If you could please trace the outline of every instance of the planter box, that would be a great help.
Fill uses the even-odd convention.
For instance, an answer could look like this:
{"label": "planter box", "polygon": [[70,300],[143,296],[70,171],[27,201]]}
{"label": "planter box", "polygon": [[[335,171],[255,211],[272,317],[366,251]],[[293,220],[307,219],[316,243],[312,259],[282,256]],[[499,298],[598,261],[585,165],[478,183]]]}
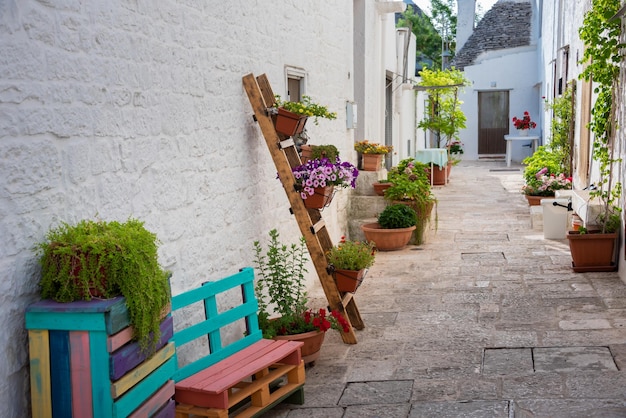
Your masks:
{"label": "planter box", "polygon": [[617,264],[613,261],[614,257],[615,247],[617,240],[618,233],[602,234],[592,231],[581,235],[578,231],[569,231],[567,236],[573,261],[572,265],[575,272],[588,272],[595,271],[599,272],[614,271],[617,269]]}

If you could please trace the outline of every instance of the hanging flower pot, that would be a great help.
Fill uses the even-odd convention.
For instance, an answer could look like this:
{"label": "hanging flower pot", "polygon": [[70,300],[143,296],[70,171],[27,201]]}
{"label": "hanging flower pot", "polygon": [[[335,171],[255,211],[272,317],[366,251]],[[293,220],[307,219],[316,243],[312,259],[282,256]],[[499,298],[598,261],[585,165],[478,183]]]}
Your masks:
{"label": "hanging flower pot", "polygon": [[337,285],[337,289],[341,292],[355,292],[362,283],[366,273],[367,269],[355,270],[335,269],[333,274]]}
{"label": "hanging flower pot", "polygon": [[325,187],[318,187],[314,188],[314,194],[307,197],[304,201],[305,207],[317,209],[321,209],[329,205],[332,201],[334,194],[334,186],[327,186]]}
{"label": "hanging flower pot", "polygon": [[307,120],[307,116],[300,115],[293,112],[288,111],[283,108],[278,108],[278,112],[275,119],[275,127],[276,131],[284,135],[288,136],[292,136],[298,134],[302,132],[305,126]]}

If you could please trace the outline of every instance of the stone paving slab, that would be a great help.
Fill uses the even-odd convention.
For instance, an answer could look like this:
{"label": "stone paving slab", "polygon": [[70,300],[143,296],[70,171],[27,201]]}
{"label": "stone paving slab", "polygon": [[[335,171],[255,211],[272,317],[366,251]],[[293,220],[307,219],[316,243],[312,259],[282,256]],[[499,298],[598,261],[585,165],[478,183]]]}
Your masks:
{"label": "stone paving slab", "polygon": [[[337,333],[329,331],[316,366],[307,369],[304,405],[281,405],[265,416],[285,418],[350,417],[502,417],[513,418],[544,417],[626,417],[626,286],[615,273],[574,273],[567,240],[544,240],[542,230],[532,230],[530,209],[520,192],[523,171],[489,171],[504,167],[504,163],[464,161],[453,170],[450,184],[432,190],[438,200],[439,229],[428,229],[425,243],[398,251],[379,253],[355,299],[366,327],[356,332],[357,345],[345,345]],[[327,302],[319,285],[310,290],[311,306],[326,306]]]}

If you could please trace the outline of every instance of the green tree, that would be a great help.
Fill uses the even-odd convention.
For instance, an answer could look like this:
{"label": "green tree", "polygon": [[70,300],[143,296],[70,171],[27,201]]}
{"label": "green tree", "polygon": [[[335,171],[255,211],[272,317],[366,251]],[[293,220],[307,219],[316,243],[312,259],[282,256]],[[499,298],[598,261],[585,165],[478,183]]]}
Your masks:
{"label": "green tree", "polygon": [[418,127],[429,130],[434,133],[437,139],[438,147],[446,146],[450,144],[453,140],[458,139],[458,134],[460,130],[466,127],[466,117],[459,106],[462,104],[458,97],[460,89],[469,84],[468,81],[464,76],[462,72],[453,68],[444,70],[422,70],[420,74],[422,81],[418,84],[428,91],[428,110],[424,119],[418,123]]}
{"label": "green tree", "polygon": [[416,13],[416,8],[412,7],[407,7],[398,21],[397,27],[408,27],[414,35],[416,39],[416,60],[423,68],[427,68],[432,65],[435,68],[441,68],[441,37],[431,22],[430,18],[425,13]]}

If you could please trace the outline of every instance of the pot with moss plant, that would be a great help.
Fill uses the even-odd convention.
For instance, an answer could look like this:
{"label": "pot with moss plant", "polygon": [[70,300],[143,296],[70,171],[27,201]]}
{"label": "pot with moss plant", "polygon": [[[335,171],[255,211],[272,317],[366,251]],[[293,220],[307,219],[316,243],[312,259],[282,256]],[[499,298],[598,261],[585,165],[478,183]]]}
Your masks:
{"label": "pot with moss plant", "polygon": [[[589,193],[590,199],[598,199],[601,209],[599,216],[594,220],[596,232],[587,226],[576,231],[569,231],[567,235],[573,260],[572,267],[576,272],[601,271],[613,271],[617,269],[616,246],[618,231],[621,227],[621,210],[620,199],[622,188],[621,183],[613,178],[614,172],[620,167],[621,159],[616,153],[618,130],[618,126],[624,125],[623,100],[621,93],[617,89],[619,77],[624,77],[623,58],[620,41],[620,19],[611,19],[619,10],[620,4],[612,4],[609,11],[604,3],[594,4],[585,14],[583,24],[579,29],[580,38],[586,44],[581,62],[586,65],[579,78],[596,83],[596,99],[591,111],[591,129],[594,134],[593,159],[598,163],[599,173],[596,184],[597,188]],[[590,252],[600,248],[602,258],[596,259],[591,257]],[[607,47],[597,48],[598,43]]]}
{"label": "pot with moss plant", "polygon": [[297,244],[283,244],[276,229],[269,231],[269,239],[266,250],[259,241],[254,241],[255,265],[258,272],[256,279],[255,292],[259,306],[259,326],[265,338],[284,339],[300,341],[305,343],[301,350],[302,358],[306,364],[312,364],[319,356],[319,351],[324,339],[325,332],[330,329],[349,332],[349,326],[345,318],[338,312],[334,311],[329,313],[324,309],[312,310],[307,307],[308,300],[305,277],[306,269],[306,242],[302,236]]}
{"label": "pot with moss plant", "polygon": [[303,164],[312,159],[318,159],[327,158],[331,161],[335,161],[339,156],[339,152],[335,145],[330,144],[324,145],[308,145],[306,144],[301,146],[301,155],[300,155],[302,164]]}
{"label": "pot with moss plant", "polygon": [[377,250],[384,251],[390,251],[399,250],[405,247],[409,242],[413,232],[416,228],[417,216],[414,210],[409,206],[402,204],[392,204],[384,209],[378,216],[378,222],[361,225],[361,229],[364,233],[366,240],[370,242],[374,242]]}
{"label": "pot with moss plant", "polygon": [[327,252],[327,259],[329,264],[327,269],[333,276],[340,292],[355,292],[362,283],[368,268],[373,265],[375,258],[375,244],[373,241],[367,242],[346,240],[343,236],[341,241]]}
{"label": "pot with moss plant", "polygon": [[48,232],[45,241],[37,245],[42,272],[40,284],[42,298],[59,302],[88,301],[95,298],[112,298],[120,295],[124,296],[130,322],[133,327],[134,336],[145,353],[153,353],[160,338],[160,325],[163,313],[170,301],[170,293],[167,275],[158,264],[157,247],[158,242],[156,235],[146,230],[141,221],[130,219],[126,223],[82,220],[74,226],[64,223]]}

